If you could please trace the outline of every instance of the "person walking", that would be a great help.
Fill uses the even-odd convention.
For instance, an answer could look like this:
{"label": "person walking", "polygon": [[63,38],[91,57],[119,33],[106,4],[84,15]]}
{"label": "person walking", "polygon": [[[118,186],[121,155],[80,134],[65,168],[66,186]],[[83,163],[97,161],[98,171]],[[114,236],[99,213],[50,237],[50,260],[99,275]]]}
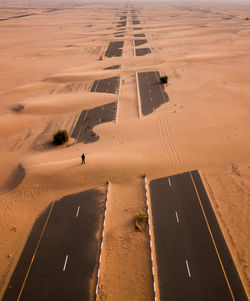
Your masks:
{"label": "person walking", "polygon": [[85,164],[85,154],[82,154],[81,157],[82,161],[81,164]]}

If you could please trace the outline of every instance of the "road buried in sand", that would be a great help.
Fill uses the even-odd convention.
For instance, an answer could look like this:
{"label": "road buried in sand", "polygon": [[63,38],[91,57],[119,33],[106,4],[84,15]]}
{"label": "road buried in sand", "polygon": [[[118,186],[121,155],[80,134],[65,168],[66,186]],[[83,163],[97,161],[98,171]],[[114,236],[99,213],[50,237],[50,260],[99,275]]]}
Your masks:
{"label": "road buried in sand", "polygon": [[[98,107],[90,110],[86,110],[82,111],[75,126],[71,136],[75,139],[76,143],[82,142],[83,143],[91,143],[97,141],[100,137],[92,131],[93,127],[97,125],[102,123],[114,121],[116,117],[117,112],[117,104],[118,103],[114,102],[109,104]],[[108,93],[119,93],[120,81],[120,77],[114,77],[101,80],[94,81],[90,90],[91,92]],[[123,47],[124,43],[123,41],[118,41],[114,42],[110,42],[107,50],[105,56],[110,57],[118,57],[122,55],[122,51],[121,47]],[[104,69],[119,69],[121,65],[115,65]],[[121,21],[125,22],[126,25],[126,21]]]}

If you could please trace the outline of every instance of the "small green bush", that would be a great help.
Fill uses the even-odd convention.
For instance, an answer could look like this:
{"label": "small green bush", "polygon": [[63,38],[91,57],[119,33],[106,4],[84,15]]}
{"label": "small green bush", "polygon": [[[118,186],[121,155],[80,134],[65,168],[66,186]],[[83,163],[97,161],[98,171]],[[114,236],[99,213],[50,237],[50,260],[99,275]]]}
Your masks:
{"label": "small green bush", "polygon": [[56,134],[54,134],[53,139],[53,143],[56,145],[60,145],[68,141],[69,139],[69,138],[68,134],[66,130],[58,130]]}
{"label": "small green bush", "polygon": [[162,76],[160,79],[161,83],[168,83],[168,76]]}
{"label": "small green bush", "polygon": [[143,211],[138,213],[137,214],[135,221],[135,229],[140,232],[141,232],[144,227],[144,226],[148,221],[148,217],[146,212]]}

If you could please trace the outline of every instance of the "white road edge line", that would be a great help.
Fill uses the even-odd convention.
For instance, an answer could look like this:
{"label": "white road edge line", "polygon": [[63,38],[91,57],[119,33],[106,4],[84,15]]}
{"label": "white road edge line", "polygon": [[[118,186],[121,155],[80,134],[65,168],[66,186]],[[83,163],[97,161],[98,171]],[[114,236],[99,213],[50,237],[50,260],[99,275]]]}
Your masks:
{"label": "white road edge line", "polygon": [[[135,70],[136,83],[137,99],[138,115],[139,119],[141,119],[141,101],[140,97],[139,86],[138,75],[136,71]],[[136,57],[135,42],[135,40],[133,40],[133,45],[134,57]],[[134,62],[134,67],[136,67],[136,65]]]}
{"label": "white road edge line", "polygon": [[177,223],[179,223],[179,219],[177,211],[175,211],[175,212]]}
{"label": "white road edge line", "polygon": [[138,76],[137,72],[135,72],[136,80],[137,95],[138,111],[139,119],[141,119],[141,101],[139,89],[139,83]]}
{"label": "white road edge line", "polygon": [[97,299],[98,291],[99,291],[99,287],[98,283],[99,283],[100,272],[101,260],[102,256],[102,252],[104,236],[106,220],[107,206],[109,191],[110,182],[107,182],[106,199],[104,213],[103,226],[101,239],[101,243],[99,259],[98,266],[98,270],[96,284],[95,300]]}
{"label": "white road edge line", "polygon": [[186,265],[189,277],[190,279],[191,277],[191,275],[189,267],[188,260],[186,260]]}
{"label": "white road edge line", "polygon": [[[121,73],[119,78],[120,82],[119,83],[119,87],[117,101],[116,114],[114,123],[116,124],[117,122],[119,111],[119,107],[120,95],[121,91],[122,79],[122,73]],[[123,73],[123,65],[121,65],[121,70]]]}
{"label": "white road edge line", "polygon": [[168,178],[169,185],[171,188],[171,182],[170,178]]}
{"label": "white road edge line", "polygon": [[68,255],[67,253],[65,260],[63,268],[63,271],[65,271],[68,259]]}
{"label": "white road edge line", "polygon": [[150,251],[151,255],[152,273],[153,282],[154,296],[154,300],[157,301],[156,292],[155,276],[154,265],[154,260],[152,247],[151,230],[151,223],[149,211],[149,207],[148,192],[148,186],[147,182],[146,175],[144,175],[145,189],[146,203],[148,219],[148,229],[149,233]]}
{"label": "white road edge line", "polygon": [[79,214],[80,206],[78,206],[77,213],[76,214],[76,218],[77,218]]}

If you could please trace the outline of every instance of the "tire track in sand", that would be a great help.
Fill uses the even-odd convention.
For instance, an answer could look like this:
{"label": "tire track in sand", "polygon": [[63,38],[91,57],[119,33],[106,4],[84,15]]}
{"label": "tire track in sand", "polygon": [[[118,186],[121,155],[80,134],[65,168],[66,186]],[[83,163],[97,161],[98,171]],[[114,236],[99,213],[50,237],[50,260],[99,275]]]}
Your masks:
{"label": "tire track in sand", "polygon": [[163,149],[164,154],[171,167],[171,169],[173,169],[173,165],[171,157],[169,152],[167,148],[167,145],[164,138],[163,133],[163,127],[161,118],[159,112],[157,113],[159,129],[161,141]]}
{"label": "tire track in sand", "polygon": [[173,141],[169,125],[167,120],[165,116],[161,115],[159,111],[157,114],[160,134],[162,146],[163,148],[164,154],[170,165],[172,169],[178,169],[183,167],[183,165],[181,160],[177,152],[174,144]]}
{"label": "tire track in sand", "polygon": [[182,168],[182,166],[183,166],[180,158],[177,152],[174,144],[173,141],[169,125],[167,120],[165,116],[164,118],[165,124],[167,130],[168,138],[169,142],[175,157],[178,162],[180,168]]}

